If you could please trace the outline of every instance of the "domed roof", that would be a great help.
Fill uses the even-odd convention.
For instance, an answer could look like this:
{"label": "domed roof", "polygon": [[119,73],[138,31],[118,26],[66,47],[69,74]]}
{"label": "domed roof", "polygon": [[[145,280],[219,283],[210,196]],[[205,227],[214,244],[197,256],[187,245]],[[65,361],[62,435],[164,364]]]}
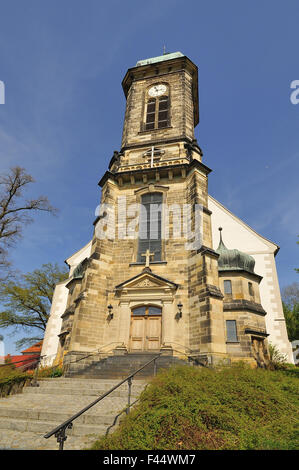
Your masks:
{"label": "domed roof", "polygon": [[220,242],[216,252],[220,255],[218,259],[218,268],[220,271],[229,270],[244,270],[249,272],[254,273],[255,261],[253,257],[236,249],[227,249],[223,242],[222,237],[222,233],[221,235],[222,227],[219,228],[220,234]]}

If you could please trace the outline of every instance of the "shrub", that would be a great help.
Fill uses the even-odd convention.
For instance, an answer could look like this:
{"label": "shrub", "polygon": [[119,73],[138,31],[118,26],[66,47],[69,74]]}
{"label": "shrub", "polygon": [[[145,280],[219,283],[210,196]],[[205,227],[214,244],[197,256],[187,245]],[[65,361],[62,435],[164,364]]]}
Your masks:
{"label": "shrub", "polygon": [[288,367],[287,360],[287,356],[279,351],[279,349],[274,345],[270,343],[269,342],[269,346],[270,366],[271,368],[277,370],[281,369],[285,369]]}
{"label": "shrub", "polygon": [[63,372],[61,367],[59,366],[55,366],[53,367],[43,367],[39,368],[38,375],[38,377],[43,378],[53,378],[62,376]]}
{"label": "shrub", "polygon": [[1,397],[9,395],[12,393],[19,393],[22,389],[25,384],[30,378],[27,373],[17,369],[13,364],[8,363],[7,365],[0,367],[0,395]]}
{"label": "shrub", "polygon": [[245,450],[250,449],[298,449],[298,433],[296,436],[296,427],[299,423],[298,416],[298,376],[292,376],[283,371],[273,371],[251,368],[238,364],[229,368],[225,367],[216,370],[185,367],[176,367],[159,373],[142,393],[139,402],[111,436],[101,438],[92,448],[109,450],[116,449],[140,450],[221,449]]}

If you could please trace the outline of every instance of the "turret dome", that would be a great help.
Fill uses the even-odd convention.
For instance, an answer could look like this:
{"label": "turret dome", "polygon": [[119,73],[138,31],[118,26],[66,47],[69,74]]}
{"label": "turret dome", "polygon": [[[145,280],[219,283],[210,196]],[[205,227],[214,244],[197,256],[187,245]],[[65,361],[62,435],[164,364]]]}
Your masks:
{"label": "turret dome", "polygon": [[223,242],[222,237],[222,233],[221,235],[222,227],[219,228],[220,234],[220,242],[216,252],[220,255],[218,259],[218,267],[219,271],[232,270],[243,270],[249,272],[254,273],[255,261],[253,257],[236,249],[227,249]]}

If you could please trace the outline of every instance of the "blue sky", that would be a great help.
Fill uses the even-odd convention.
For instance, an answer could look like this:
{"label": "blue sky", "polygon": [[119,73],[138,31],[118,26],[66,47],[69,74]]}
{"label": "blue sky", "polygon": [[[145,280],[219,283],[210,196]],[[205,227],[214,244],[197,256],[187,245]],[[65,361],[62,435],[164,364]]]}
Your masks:
{"label": "blue sky", "polygon": [[[29,272],[47,262],[62,262],[71,254],[89,241],[92,235],[94,212],[100,198],[98,182],[106,169],[114,150],[120,149],[125,103],[121,82],[128,68],[134,66],[138,60],[163,54],[164,43],[168,52],[181,51],[199,66],[200,121],[195,133],[204,154],[204,163],[213,169],[209,179],[209,193],[261,234],[279,244],[281,249],[276,259],[279,278],[282,287],[299,279],[293,268],[299,267],[299,247],[296,242],[299,231],[298,203],[299,195],[299,105],[290,104],[291,82],[299,78],[298,61],[298,0],[278,1],[196,0],[123,1],[31,0],[0,0],[0,78],[6,85],[6,104],[0,106],[0,173],[15,165],[23,166],[37,180],[28,193],[28,197],[43,194],[60,210],[57,218],[42,213],[25,229],[23,238],[11,253],[15,268],[23,272]],[[9,337],[4,329],[6,352],[15,353],[14,342],[20,336]]]}

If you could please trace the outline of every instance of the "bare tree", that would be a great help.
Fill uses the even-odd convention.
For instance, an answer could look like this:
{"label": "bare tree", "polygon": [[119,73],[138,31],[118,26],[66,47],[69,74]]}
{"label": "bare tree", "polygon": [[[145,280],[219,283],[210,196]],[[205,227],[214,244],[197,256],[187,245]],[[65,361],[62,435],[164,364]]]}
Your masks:
{"label": "bare tree", "polygon": [[292,308],[295,304],[299,304],[299,282],[295,282],[283,288],[281,293],[282,295],[282,299],[284,303]]}
{"label": "bare tree", "polygon": [[32,214],[37,211],[43,211],[55,213],[56,209],[53,208],[46,197],[41,196],[36,199],[25,199],[24,192],[30,184],[34,182],[33,177],[23,168],[17,166],[10,169],[7,174],[0,176],[0,272],[4,273],[10,265],[8,254],[8,249],[14,245],[21,236],[24,226],[33,221]]}

